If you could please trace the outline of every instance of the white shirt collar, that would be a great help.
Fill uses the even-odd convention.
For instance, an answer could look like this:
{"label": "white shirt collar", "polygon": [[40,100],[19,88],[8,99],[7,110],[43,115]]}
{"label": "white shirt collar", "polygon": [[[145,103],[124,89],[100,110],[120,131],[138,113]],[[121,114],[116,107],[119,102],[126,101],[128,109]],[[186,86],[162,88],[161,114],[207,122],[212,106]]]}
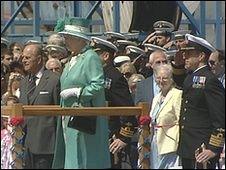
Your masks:
{"label": "white shirt collar", "polygon": [[42,77],[44,70],[44,66],[34,75],[39,79]]}
{"label": "white shirt collar", "polygon": [[198,68],[194,71],[192,72],[194,73],[203,68],[207,66],[208,65],[204,65]]}

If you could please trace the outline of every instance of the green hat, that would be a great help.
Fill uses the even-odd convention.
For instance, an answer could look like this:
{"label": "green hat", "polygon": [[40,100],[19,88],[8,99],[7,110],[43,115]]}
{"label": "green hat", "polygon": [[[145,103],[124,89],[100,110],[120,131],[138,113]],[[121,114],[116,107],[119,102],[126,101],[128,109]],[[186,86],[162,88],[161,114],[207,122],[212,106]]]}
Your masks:
{"label": "green hat", "polygon": [[56,27],[55,25],[54,32],[60,32],[64,30],[65,24],[65,20],[61,19],[59,19],[58,21],[57,19]]}
{"label": "green hat", "polygon": [[88,40],[90,41],[90,38],[88,36],[89,32],[90,34],[88,26],[90,25],[90,20],[84,19],[86,18],[73,17],[71,18],[67,18],[64,20],[58,20],[55,29],[56,32],[59,32],[59,34],[67,34]]}

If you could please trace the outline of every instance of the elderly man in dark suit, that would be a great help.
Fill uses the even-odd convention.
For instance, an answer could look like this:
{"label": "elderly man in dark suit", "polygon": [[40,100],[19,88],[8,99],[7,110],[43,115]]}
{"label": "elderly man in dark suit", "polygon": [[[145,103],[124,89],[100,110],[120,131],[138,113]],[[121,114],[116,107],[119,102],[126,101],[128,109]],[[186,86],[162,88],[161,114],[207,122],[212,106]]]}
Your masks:
{"label": "elderly man in dark suit", "polygon": [[[46,70],[43,65],[42,50],[42,45],[37,43],[28,43],[25,47],[23,51],[23,57],[22,61],[24,66],[25,71],[29,74],[21,81],[20,94],[20,103],[27,105],[55,105],[59,103],[60,84],[59,83],[59,75],[49,70]],[[50,169],[52,164],[54,149],[55,142],[56,124],[56,116],[31,116],[25,118],[25,126],[27,131],[25,139],[26,154],[25,161],[25,168],[34,169]]]}
{"label": "elderly man in dark suit", "polygon": [[[150,105],[152,102],[152,100],[156,94],[158,94],[160,89],[159,88],[154,80],[154,79],[153,75],[149,77],[142,81],[137,83],[137,90],[135,94],[135,104],[137,104],[140,102],[148,102]],[[163,64],[167,64],[167,59],[166,54],[161,50],[159,49],[155,51],[149,56],[149,61],[146,66],[150,69],[153,69],[155,66]]]}

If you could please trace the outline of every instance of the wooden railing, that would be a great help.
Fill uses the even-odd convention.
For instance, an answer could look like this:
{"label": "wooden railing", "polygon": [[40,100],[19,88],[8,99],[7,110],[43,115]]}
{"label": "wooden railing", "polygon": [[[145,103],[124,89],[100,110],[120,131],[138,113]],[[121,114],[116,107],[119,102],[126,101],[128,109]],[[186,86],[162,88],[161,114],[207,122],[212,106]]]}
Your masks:
{"label": "wooden railing", "polygon": [[[82,116],[88,116],[92,115],[101,116],[119,116],[140,115],[149,115],[149,105],[146,103],[140,103],[135,107],[92,107],[70,108],[63,108],[59,106],[53,105],[24,105],[20,104],[14,104],[10,106],[1,106],[1,114],[10,116],[8,117],[13,117],[17,116],[21,117],[28,116],[67,116],[71,115]],[[149,166],[150,145],[147,141],[150,133],[149,125],[142,125],[139,129],[139,138],[138,142],[139,162],[138,169],[149,169],[150,165]],[[20,127],[15,126],[14,129],[14,135],[12,136],[13,140],[14,152],[12,152],[13,156],[14,164],[14,168],[21,169],[22,167],[22,161],[18,157],[18,153],[23,152],[21,146],[15,141],[22,136]]]}

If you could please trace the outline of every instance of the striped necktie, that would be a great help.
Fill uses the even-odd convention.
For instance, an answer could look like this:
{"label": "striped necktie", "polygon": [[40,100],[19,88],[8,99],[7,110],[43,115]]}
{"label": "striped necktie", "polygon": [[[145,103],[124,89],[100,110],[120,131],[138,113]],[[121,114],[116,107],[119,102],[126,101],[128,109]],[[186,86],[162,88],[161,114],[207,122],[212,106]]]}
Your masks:
{"label": "striped necktie", "polygon": [[28,83],[28,90],[27,95],[28,93],[28,98],[30,98],[33,94],[34,91],[36,87],[36,83],[35,82],[37,78],[35,75],[30,75],[30,77]]}

